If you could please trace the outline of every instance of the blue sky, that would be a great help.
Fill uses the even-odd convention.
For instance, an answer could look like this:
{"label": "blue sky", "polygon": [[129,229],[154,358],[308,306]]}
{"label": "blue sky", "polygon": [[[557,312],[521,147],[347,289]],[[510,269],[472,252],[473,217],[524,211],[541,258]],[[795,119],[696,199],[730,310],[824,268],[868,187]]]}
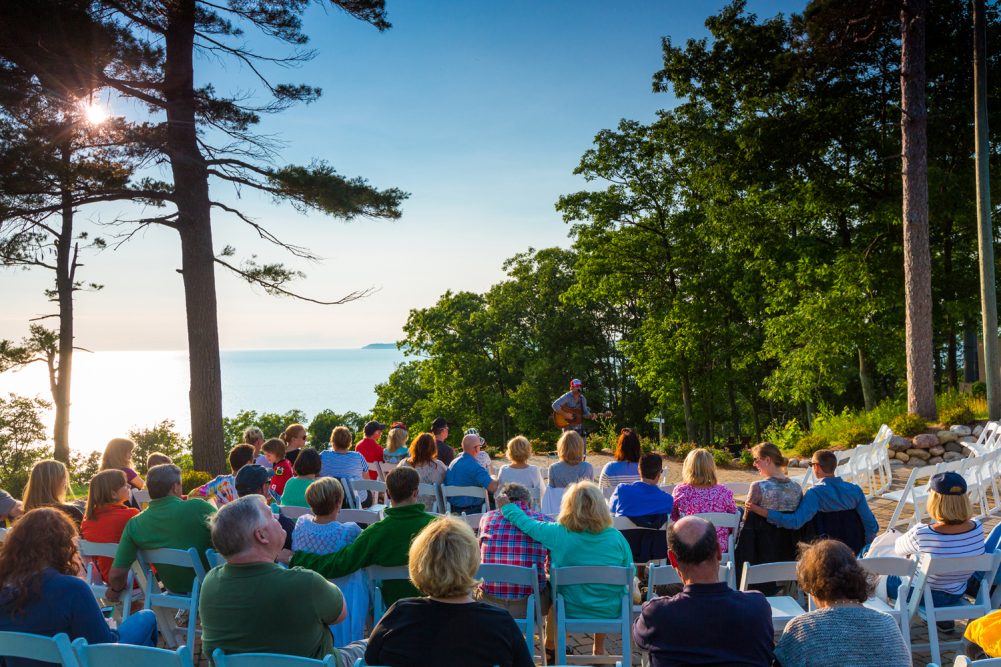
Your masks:
{"label": "blue sky", "polygon": [[[372,296],[345,306],[327,307],[271,297],[219,271],[220,331],[223,348],[328,348],[396,341],[410,309],[432,305],[446,289],[482,291],[502,278],[502,260],[529,247],[568,246],[567,228],[553,208],[558,196],[587,187],[572,171],[597,132],[627,118],[648,121],[675,100],[651,91],[651,75],[661,67],[661,36],[670,35],[675,43],[705,36],[704,20],[724,3],[673,0],[627,2],[514,0],[509,2],[388,0],[392,30],[382,33],[339,12],[313,5],[304,20],[318,57],[296,70],[270,72],[276,81],[306,82],[323,88],[321,100],[265,119],[259,130],[283,140],[282,161],[301,163],[324,158],[345,175],[361,175],[380,187],[396,186],[410,192],[401,221],[336,221],[316,214],[305,216],[250,193],[235,194],[224,184],[214,183],[214,194],[238,203],[287,241],[307,246],[325,259],[321,264],[296,264],[309,275],[296,288],[311,297],[337,297],[354,289],[378,288]],[[175,232],[159,228],[139,236],[120,250],[89,257],[80,275],[105,285],[103,292],[78,296],[77,344],[90,349],[183,349],[186,345],[178,240]],[[41,291],[50,283],[47,273],[7,272],[3,276],[5,307],[0,315],[0,338],[20,337],[27,332],[27,319],[51,311]],[[255,253],[263,260],[297,261],[260,242],[240,224],[219,214],[214,225],[216,249],[232,243],[243,257]],[[240,66],[203,57],[196,64],[200,81],[212,81],[220,92],[259,90],[261,86]],[[749,7],[760,16],[799,10],[804,2],[750,2]],[[248,42],[265,54],[283,54],[284,46],[248,32]],[[100,214],[105,220],[116,212],[105,209]]]}

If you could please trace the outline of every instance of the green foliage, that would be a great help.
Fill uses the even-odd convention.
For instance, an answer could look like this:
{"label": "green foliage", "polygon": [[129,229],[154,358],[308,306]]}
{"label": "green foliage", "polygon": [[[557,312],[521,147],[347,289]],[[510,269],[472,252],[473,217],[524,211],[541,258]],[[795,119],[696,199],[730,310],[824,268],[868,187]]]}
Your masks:
{"label": "green foliage", "polygon": [[841,430],[835,438],[831,440],[831,445],[840,446],[846,448],[852,448],[860,444],[867,444],[871,442],[875,435],[873,431],[864,425],[856,424]]}
{"label": "green foliage", "polygon": [[309,423],[307,430],[310,446],[321,451],[329,446],[331,434],[336,426],[343,425],[355,432],[361,431],[367,419],[363,416],[351,411],[340,414],[329,409],[325,409],[316,415]]}
{"label": "green foliage", "polygon": [[133,462],[137,470],[144,476],[147,472],[147,459],[150,454],[157,452],[167,455],[170,459],[175,459],[190,449],[190,442],[176,431],[174,420],[167,419],[154,426],[146,428],[135,428],[129,431],[128,437],[136,443],[136,447],[133,452]]}
{"label": "green foliage", "polygon": [[72,454],[69,469],[71,480],[71,484],[76,488],[88,486],[92,478],[99,472],[102,456],[101,452],[94,451],[86,455],[78,452]]}
{"label": "green foliage", "polygon": [[771,422],[762,434],[765,441],[770,441],[784,451],[792,450],[800,439],[804,436],[804,432],[795,418],[788,420],[784,425],[777,422]]}
{"label": "green foliage", "polygon": [[977,396],[951,390],[940,393],[936,396],[936,404],[940,422],[947,425],[956,424],[966,424],[979,419],[988,419],[986,396]]}
{"label": "green foliage", "polygon": [[926,420],[917,415],[909,413],[902,413],[893,418],[889,424],[890,427],[895,434],[907,437],[912,437],[925,431],[928,425]]}
{"label": "green foliage", "polygon": [[0,483],[4,489],[16,497],[20,497],[34,462],[51,456],[51,451],[45,442],[46,432],[42,418],[44,411],[50,408],[50,404],[43,399],[20,396],[12,393],[5,398],[0,397]]}
{"label": "green foliage", "polygon": [[250,410],[242,410],[233,418],[223,417],[224,441],[228,448],[243,442],[243,433],[245,429],[254,426],[260,427],[266,439],[278,437],[288,425],[295,423],[306,424],[307,420],[305,413],[297,409],[293,409],[283,414],[275,413],[260,413]]}
{"label": "green foliage", "polygon": [[[838,413],[826,405],[819,406],[812,423],[811,433],[825,437],[833,443],[848,446],[870,441],[883,424],[890,424],[893,418],[907,409],[904,400],[887,398],[868,411],[861,409],[852,410],[846,407]],[[869,435],[858,439],[863,431]]]}
{"label": "green foliage", "polygon": [[674,454],[678,459],[683,461],[697,446],[695,443],[680,443],[674,447]]}
{"label": "green foliage", "polygon": [[599,434],[592,434],[587,437],[586,443],[588,451],[595,453],[600,453],[604,451],[614,451],[615,445],[615,440],[609,441],[607,436]]}
{"label": "green foliage", "polygon": [[742,466],[749,467],[753,467],[754,456],[750,449],[743,449],[740,454],[739,461]]}
{"label": "green foliage", "polygon": [[209,473],[201,471],[191,470],[182,471],[181,480],[183,493],[186,494],[212,480],[213,476]]}
{"label": "green foliage", "polygon": [[986,398],[987,388],[986,383],[981,381],[977,381],[972,384],[971,389],[971,393],[974,397],[981,398]]}
{"label": "green foliage", "polygon": [[810,457],[815,452],[822,449],[829,449],[832,445],[825,437],[811,434],[802,437],[797,441],[793,449],[796,454],[801,457]]}
{"label": "green foliage", "polygon": [[938,416],[940,423],[948,426],[958,424],[968,424],[974,421],[975,417],[973,412],[968,405],[959,404],[940,411]]}
{"label": "green foliage", "polygon": [[711,447],[707,449],[710,452],[717,467],[731,466],[733,459],[732,455],[727,450],[715,447]]}

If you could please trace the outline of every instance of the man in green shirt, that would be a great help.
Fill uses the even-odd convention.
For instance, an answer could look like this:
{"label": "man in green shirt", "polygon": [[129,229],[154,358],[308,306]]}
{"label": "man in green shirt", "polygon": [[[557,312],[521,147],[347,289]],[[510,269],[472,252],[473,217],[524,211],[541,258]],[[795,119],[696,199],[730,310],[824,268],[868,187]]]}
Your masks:
{"label": "man in green shirt", "polygon": [[218,648],[225,653],[272,653],[297,656],[320,660],[329,654],[335,654],[338,667],[352,667],[356,660],[364,656],[367,641],[355,642],[346,647],[335,649],[329,625],[342,622],[346,618],[347,610],[340,590],[317,573],[299,568],[286,569],[274,563],[284,544],[285,532],[260,495],[246,495],[224,506],[212,519],[212,539],[216,549],[228,562],[207,573],[201,589],[199,605],[204,653],[209,655]]}
{"label": "man in green shirt", "polygon": [[[134,561],[138,550],[166,548],[185,550],[194,547],[202,556],[204,566],[208,570],[208,564],[204,557],[204,551],[212,546],[208,519],[217,511],[213,505],[202,499],[182,500],[181,470],[170,463],[149,468],[146,483],[151,500],[148,508],[127,521],[109,575],[109,600],[116,600],[124,589],[128,571]],[[157,575],[170,592],[182,594],[191,593],[194,576],[194,569],[165,565],[156,566]]]}
{"label": "man in green shirt", "polygon": [[[367,527],[352,544],[333,554],[320,555],[296,551],[290,564],[315,571],[327,578],[342,577],[370,565],[391,566],[407,565],[410,545],[414,537],[436,517],[424,511],[423,504],[417,502],[420,481],[418,473],[414,469],[406,467],[397,467],[386,476],[387,493],[393,505],[385,510],[385,518]],[[420,597],[421,593],[408,581],[386,581],[383,590],[383,598],[387,607],[402,597]]]}

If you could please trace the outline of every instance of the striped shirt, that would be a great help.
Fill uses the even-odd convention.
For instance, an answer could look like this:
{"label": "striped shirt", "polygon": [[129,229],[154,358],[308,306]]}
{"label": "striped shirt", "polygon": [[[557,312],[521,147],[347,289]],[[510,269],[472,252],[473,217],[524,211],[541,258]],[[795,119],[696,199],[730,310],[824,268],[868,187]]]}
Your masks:
{"label": "striped shirt", "polygon": [[[974,526],[970,530],[955,534],[946,534],[935,531],[931,525],[919,524],[897,539],[895,543],[895,551],[898,556],[905,557],[918,554],[931,554],[933,558],[955,558],[981,555],[985,553],[983,529],[979,520],[973,519]],[[938,575],[930,575],[927,581],[932,589],[952,594],[962,594],[966,589],[968,580],[973,573],[968,571]]]}
{"label": "striped shirt", "polygon": [[332,450],[327,450],[320,453],[321,461],[320,477],[330,477],[354,479],[362,479],[369,471],[368,463],[362,454],[356,451],[339,452]]}
{"label": "striped shirt", "polygon": [[604,466],[599,477],[599,487],[603,489],[608,488],[614,489],[620,484],[628,484],[633,482],[640,481],[638,463],[626,461],[612,461]]}

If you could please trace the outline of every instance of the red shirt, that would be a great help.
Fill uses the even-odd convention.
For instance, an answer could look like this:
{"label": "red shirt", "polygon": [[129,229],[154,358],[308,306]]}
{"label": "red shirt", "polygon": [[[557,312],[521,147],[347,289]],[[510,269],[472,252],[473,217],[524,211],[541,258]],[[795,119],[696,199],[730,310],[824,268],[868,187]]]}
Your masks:
{"label": "red shirt", "polygon": [[[96,507],[95,512],[95,518],[91,520],[85,518],[81,524],[80,532],[84,540],[101,543],[119,543],[126,523],[139,513],[138,509],[127,507],[121,503],[115,503]],[[109,582],[109,572],[113,559],[109,557],[96,557],[95,561],[104,581]]]}
{"label": "red shirt", "polygon": [[[384,450],[374,439],[366,437],[359,442],[355,448],[369,463],[380,462],[384,462]],[[375,480],[379,477],[376,472],[370,470],[369,475],[369,479]]]}
{"label": "red shirt", "polygon": [[293,477],[293,464],[287,459],[283,459],[273,464],[273,475],[270,488],[273,493],[279,496],[283,494],[287,481]]}

